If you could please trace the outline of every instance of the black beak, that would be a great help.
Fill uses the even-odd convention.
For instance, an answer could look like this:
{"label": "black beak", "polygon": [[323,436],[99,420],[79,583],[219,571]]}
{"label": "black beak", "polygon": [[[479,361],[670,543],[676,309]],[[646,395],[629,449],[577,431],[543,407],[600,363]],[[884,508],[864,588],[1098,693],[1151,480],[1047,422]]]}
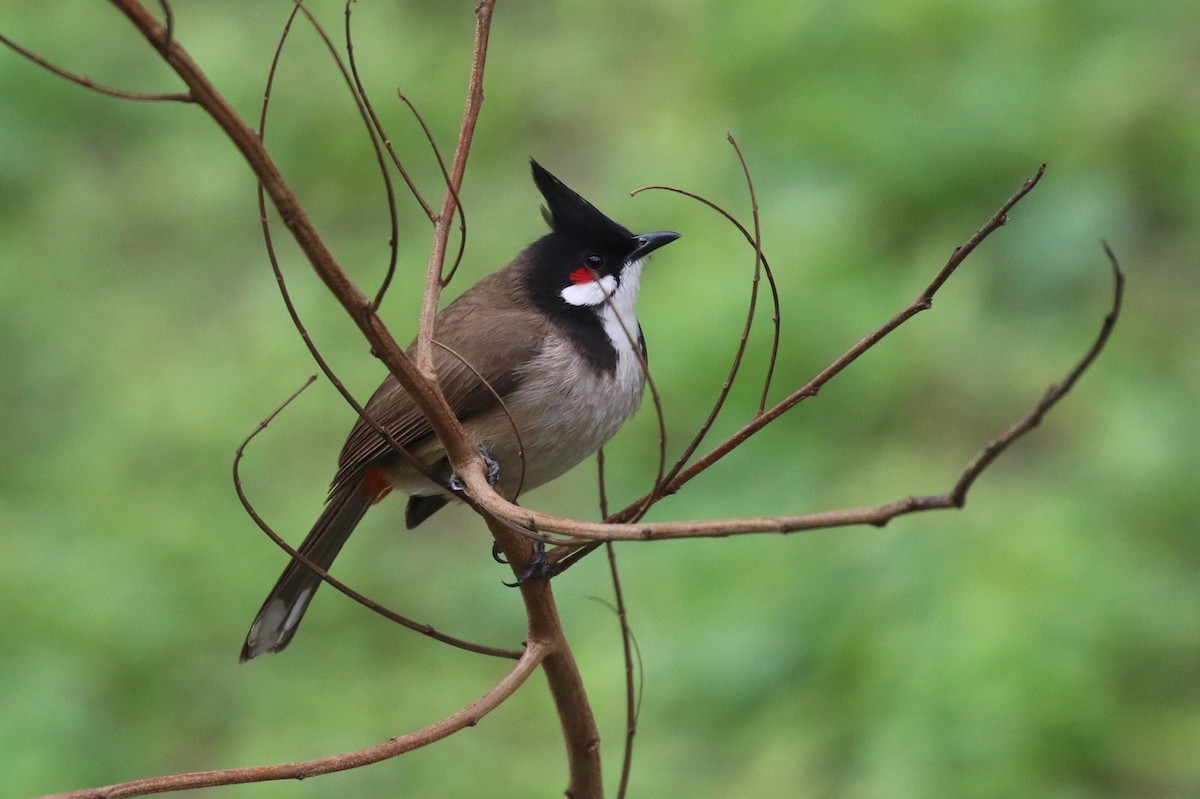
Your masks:
{"label": "black beak", "polygon": [[626,257],[626,262],[631,262],[639,260],[665,245],[681,237],[679,233],[665,231],[643,234],[633,237],[637,247]]}

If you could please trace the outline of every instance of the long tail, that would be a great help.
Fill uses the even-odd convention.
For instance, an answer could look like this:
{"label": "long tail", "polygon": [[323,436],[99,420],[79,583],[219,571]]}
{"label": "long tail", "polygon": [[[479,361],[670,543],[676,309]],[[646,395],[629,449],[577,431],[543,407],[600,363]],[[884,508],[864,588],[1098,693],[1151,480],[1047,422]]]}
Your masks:
{"label": "long tail", "polygon": [[[250,628],[240,655],[241,663],[268,652],[279,652],[290,642],[315,592],[321,583],[320,577],[298,561],[292,559],[267,597]],[[354,484],[344,487],[332,495],[312,529],[297,551],[322,569],[328,570],[340,550],[375,498],[363,485]]]}

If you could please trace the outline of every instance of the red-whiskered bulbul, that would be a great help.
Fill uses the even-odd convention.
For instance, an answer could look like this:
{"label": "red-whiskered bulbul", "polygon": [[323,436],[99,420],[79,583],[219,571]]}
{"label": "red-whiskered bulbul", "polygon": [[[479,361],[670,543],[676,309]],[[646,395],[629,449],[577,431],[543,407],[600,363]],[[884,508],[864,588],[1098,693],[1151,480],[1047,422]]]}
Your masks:
{"label": "red-whiskered bulbul", "polygon": [[[560,476],[598,450],[638,408],[643,396],[645,344],[634,310],[644,261],[652,252],[679,237],[671,231],[636,235],[606,216],[539,165],[531,161],[534,182],[546,201],[542,214],[552,230],[519,253],[511,263],[474,285],[440,312],[435,319],[433,357],[439,383],[471,442],[486,455],[498,492],[510,498]],[[365,413],[444,482],[440,486],[400,457],[372,425],[359,418],[342,449],[326,506],[297,551],[326,571],[367,509],[394,489],[409,495],[405,519],[410,530],[446,504],[453,495],[444,488],[454,479],[443,448],[413,400],[390,374],[365,405]],[[244,662],[266,652],[278,652],[288,645],[322,580],[301,562],[291,561],[275,584],[250,628],[240,658]]]}

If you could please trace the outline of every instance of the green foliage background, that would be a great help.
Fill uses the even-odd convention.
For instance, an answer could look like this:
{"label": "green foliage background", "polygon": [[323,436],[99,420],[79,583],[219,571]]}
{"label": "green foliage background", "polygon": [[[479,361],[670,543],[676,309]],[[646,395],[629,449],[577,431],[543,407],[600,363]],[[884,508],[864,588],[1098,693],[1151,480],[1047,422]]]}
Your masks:
{"label": "green foliage background", "polygon": [[[1097,330],[1111,290],[1099,239],[1110,241],[1129,273],[1128,310],[1108,352],[1048,422],[985,475],[964,511],[903,518],[886,527],[619,548],[646,683],[631,797],[1200,797],[1200,542],[1196,526],[1200,176],[1200,7],[1189,1],[642,2],[499,4],[488,67],[487,97],[463,194],[471,235],[458,292],[543,231],[525,159],[533,155],[626,225],[683,231],[646,275],[642,314],[676,452],[719,389],[744,314],[752,258],[733,231],[699,206],[665,193],[625,194],[647,182],[686,186],[749,216],[746,192],[725,132],[736,134],[755,173],[767,248],[784,294],[784,343],[774,396],[793,388],[900,307],[1043,160],[1047,178],[920,317],[783,421],[654,511],[657,520],[814,511],[946,490],[968,458],[1066,371]],[[480,695],[507,667],[403,632],[326,589],[287,654],[237,666],[240,638],[284,560],[239,510],[228,472],[240,440],[314,369],[283,311],[260,243],[250,171],[197,108],[110,100],[67,84],[6,51],[0,54],[0,541],[0,744],[5,795],[24,796],[169,772],[303,759],[366,745],[434,721]],[[284,58],[268,137],[283,169],[346,267],[368,288],[381,280],[387,241],[383,195],[360,125],[316,36],[299,24]],[[383,602],[455,634],[511,646],[521,639],[520,603],[488,556],[486,531],[461,508],[407,534],[395,500],[372,513],[338,563],[337,574]],[[311,781],[219,789],[227,797],[556,796],[566,782],[557,724],[540,678],[473,730],[386,764]],[[447,149],[457,129],[471,49],[471,3],[356,3],[356,53],[380,112],[427,194],[437,196],[438,175],[394,88],[412,96]],[[322,381],[252,445],[245,482],[265,518],[297,540],[316,513],[351,413]],[[0,30],[61,65],[125,88],[174,91],[177,84],[116,11],[99,2],[0,8]],[[242,113],[255,117],[272,48],[290,4],[176,0],[177,36]],[[560,580],[558,597],[601,721],[610,789],[615,785],[623,721],[621,652],[600,557]],[[282,244],[290,284],[315,337],[351,387],[365,395],[381,368],[292,247]],[[429,232],[410,202],[402,202],[401,277],[383,309],[400,337],[410,336]],[[634,498],[652,480],[657,443],[652,413],[642,412],[609,450],[614,501]],[[594,470],[586,466],[528,501],[547,510],[595,516]],[[714,437],[754,412],[768,328],[760,324],[745,378]],[[341,5],[312,4],[337,37]]]}

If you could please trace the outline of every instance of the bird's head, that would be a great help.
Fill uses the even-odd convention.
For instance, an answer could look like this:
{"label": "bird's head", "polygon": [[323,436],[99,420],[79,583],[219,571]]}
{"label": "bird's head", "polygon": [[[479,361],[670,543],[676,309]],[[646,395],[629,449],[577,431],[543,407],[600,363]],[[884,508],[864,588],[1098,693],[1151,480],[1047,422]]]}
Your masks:
{"label": "bird's head", "polygon": [[550,305],[598,308],[619,297],[631,309],[636,296],[644,259],[657,249],[680,237],[672,231],[635,234],[606,216],[535,161],[531,161],[533,178],[546,203],[542,212],[552,232],[536,242],[531,251],[533,266],[531,277],[542,302]]}

